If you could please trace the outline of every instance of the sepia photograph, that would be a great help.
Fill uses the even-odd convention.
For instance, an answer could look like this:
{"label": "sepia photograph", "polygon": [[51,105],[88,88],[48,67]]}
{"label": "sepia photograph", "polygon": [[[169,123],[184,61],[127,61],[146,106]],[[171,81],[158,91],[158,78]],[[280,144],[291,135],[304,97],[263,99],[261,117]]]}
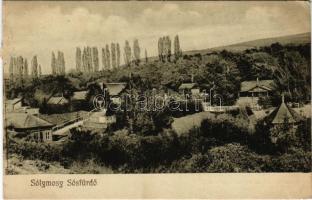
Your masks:
{"label": "sepia photograph", "polygon": [[[217,1],[171,1],[142,2],[126,1],[3,1],[3,124],[4,172],[6,176],[17,175],[53,174],[143,174],[214,173],[269,173],[284,172],[311,173],[311,60],[310,3],[294,1]],[[54,184],[58,187],[62,183],[31,179],[31,186]],[[97,184],[95,179],[86,181],[67,181],[67,184]]]}

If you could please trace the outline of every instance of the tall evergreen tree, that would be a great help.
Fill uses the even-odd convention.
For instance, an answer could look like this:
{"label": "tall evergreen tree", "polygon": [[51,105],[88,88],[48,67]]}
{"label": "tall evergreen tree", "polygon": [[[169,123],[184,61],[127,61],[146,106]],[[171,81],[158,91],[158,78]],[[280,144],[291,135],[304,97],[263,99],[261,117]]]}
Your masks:
{"label": "tall evergreen tree", "polygon": [[57,74],[57,63],[55,55],[53,51],[52,52],[51,62],[52,74],[55,75]]}
{"label": "tall evergreen tree", "polygon": [[109,46],[110,45],[106,44],[106,57],[107,65],[107,69],[110,69],[111,66],[110,61],[110,53]]}
{"label": "tall evergreen tree", "polygon": [[87,50],[85,46],[83,50],[82,61],[82,67],[83,65],[82,70],[85,74],[87,71]]}
{"label": "tall evergreen tree", "polygon": [[170,61],[171,55],[171,41],[169,36],[165,36],[164,39],[165,52],[166,58],[166,59],[169,63],[171,60]]}
{"label": "tall evergreen tree", "polygon": [[64,52],[61,52],[61,67],[62,75],[65,75],[65,61]]}
{"label": "tall evergreen tree", "polygon": [[125,43],[124,52],[124,57],[125,65],[130,66],[131,58],[131,48],[128,41],[126,39]]}
{"label": "tall evergreen tree", "polygon": [[99,60],[98,51],[97,47],[93,47],[92,50],[92,58],[94,70],[96,73],[99,69]]}
{"label": "tall evergreen tree", "polygon": [[11,56],[9,66],[9,74],[10,84],[11,86],[14,82],[14,63],[15,65],[14,61],[14,57]]}
{"label": "tall evergreen tree", "polygon": [[103,67],[102,68],[103,70],[107,69],[106,53],[105,48],[104,47],[103,49],[102,47],[102,65]]}
{"label": "tall evergreen tree", "polygon": [[116,49],[117,59],[116,63],[117,61],[117,67],[120,67],[120,48],[119,43],[117,43]]}
{"label": "tall evergreen tree", "polygon": [[147,50],[145,48],[145,62],[148,63],[148,59]]}
{"label": "tall evergreen tree", "polygon": [[38,77],[41,77],[42,73],[41,69],[41,65],[39,63],[38,72]]}
{"label": "tall evergreen tree", "polygon": [[182,56],[182,52],[180,48],[179,37],[177,34],[174,39],[174,52],[175,60],[177,60]]}
{"label": "tall evergreen tree", "polygon": [[80,47],[77,47],[76,50],[76,68],[77,72],[81,72],[82,70],[82,56]]}
{"label": "tall evergreen tree", "polygon": [[88,66],[87,64],[88,72],[88,73],[92,73],[93,72],[93,68],[92,55],[92,48],[88,46],[87,49],[87,62]]}
{"label": "tall evergreen tree", "polygon": [[18,56],[17,59],[17,76],[18,80],[17,78],[17,83],[21,85],[23,84],[23,65],[24,63],[23,58],[22,56]]}
{"label": "tall evergreen tree", "polygon": [[158,50],[159,60],[163,62],[164,60],[164,41],[162,37],[160,37],[158,41]]}
{"label": "tall evergreen tree", "polygon": [[38,64],[37,57],[36,55],[34,56],[33,57],[31,61],[31,70],[32,68],[31,74],[33,79],[39,78],[38,77]]}
{"label": "tall evergreen tree", "polygon": [[135,62],[137,65],[140,63],[140,50],[139,43],[137,39],[135,39],[133,45],[133,51]]}
{"label": "tall evergreen tree", "polygon": [[24,75],[24,80],[27,80],[28,78],[28,74],[29,76],[28,71],[28,63],[26,58],[25,57],[24,62],[23,67],[24,65],[23,69],[24,67],[23,77]]}
{"label": "tall evergreen tree", "polygon": [[115,43],[111,43],[111,52],[112,64],[112,68],[116,68],[116,47]]}

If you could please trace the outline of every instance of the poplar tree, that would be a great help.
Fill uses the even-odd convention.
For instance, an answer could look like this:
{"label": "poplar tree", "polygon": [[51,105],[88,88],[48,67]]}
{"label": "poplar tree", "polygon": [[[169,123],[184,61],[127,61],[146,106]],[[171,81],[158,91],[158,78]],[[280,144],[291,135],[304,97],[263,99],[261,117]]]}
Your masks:
{"label": "poplar tree", "polygon": [[145,62],[148,63],[148,61],[147,50],[145,48]]}
{"label": "poplar tree", "polygon": [[55,75],[57,74],[57,67],[56,58],[54,53],[52,50],[51,62],[52,74]]}
{"label": "poplar tree", "polygon": [[112,64],[112,68],[116,68],[116,47],[115,43],[111,43],[111,52]]}
{"label": "poplar tree", "polygon": [[22,56],[19,56],[18,59],[18,74],[19,84],[21,84],[22,86],[23,82],[23,71],[24,61]]}
{"label": "poplar tree", "polygon": [[29,76],[28,71],[28,64],[27,59],[24,59],[23,67],[24,69],[23,76],[24,74],[24,80],[27,80],[28,78],[28,74]]}
{"label": "poplar tree", "polygon": [[179,37],[177,34],[174,39],[174,52],[175,60],[177,60],[182,56],[182,52],[180,48]]}
{"label": "poplar tree", "polygon": [[105,69],[107,69],[106,53],[105,48],[102,48],[102,62],[103,68],[102,66],[103,71]]}
{"label": "poplar tree", "polygon": [[135,39],[133,45],[133,51],[135,62],[137,65],[140,63],[140,50],[139,43],[137,39]]}
{"label": "poplar tree", "polygon": [[99,60],[98,51],[97,47],[93,47],[92,50],[92,58],[94,70],[96,73],[99,69]]}
{"label": "poplar tree", "polygon": [[83,52],[82,59],[82,63],[83,69],[82,69],[85,74],[87,71],[87,52],[86,47],[84,47]]}
{"label": "poplar tree", "polygon": [[110,69],[110,53],[109,46],[110,45],[106,44],[106,57],[107,65],[107,69]]}
{"label": "poplar tree", "polygon": [[163,62],[164,61],[163,57],[164,53],[164,44],[163,39],[161,36],[158,41],[158,50],[159,60]]}
{"label": "poplar tree", "polygon": [[130,66],[131,56],[131,48],[128,41],[126,39],[125,43],[124,52],[124,60],[126,65],[129,66]]}
{"label": "poplar tree", "polygon": [[167,61],[170,62],[171,54],[171,41],[169,36],[166,36],[164,39],[165,53]]}
{"label": "poplar tree", "polygon": [[117,61],[117,67],[120,67],[120,47],[118,42],[116,47]]}
{"label": "poplar tree", "polygon": [[9,75],[10,83],[12,84],[14,81],[14,63],[15,65],[14,61],[14,57],[11,56],[10,58],[9,69]]}
{"label": "poplar tree", "polygon": [[38,64],[37,57],[36,55],[34,56],[33,57],[31,61],[31,70],[32,68],[31,74],[33,79],[39,78],[38,77]]}
{"label": "poplar tree", "polygon": [[64,52],[61,52],[61,67],[62,75],[65,75],[65,61]]}
{"label": "poplar tree", "polygon": [[76,50],[76,68],[77,72],[81,72],[82,70],[82,64],[81,61],[82,63],[82,58],[81,51],[80,47],[77,47]]}
{"label": "poplar tree", "polygon": [[41,65],[39,63],[38,72],[38,76],[41,77],[42,73],[41,69]]}

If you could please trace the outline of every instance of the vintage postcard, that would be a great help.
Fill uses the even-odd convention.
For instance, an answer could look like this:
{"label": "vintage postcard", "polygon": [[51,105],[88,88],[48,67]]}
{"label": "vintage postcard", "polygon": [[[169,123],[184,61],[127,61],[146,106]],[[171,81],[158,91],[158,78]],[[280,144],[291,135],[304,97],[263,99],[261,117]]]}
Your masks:
{"label": "vintage postcard", "polygon": [[306,1],[142,1],[3,1],[3,39],[2,43],[3,79],[3,95],[4,199],[58,198],[179,198],[312,198],[311,153],[311,36],[310,3]]}

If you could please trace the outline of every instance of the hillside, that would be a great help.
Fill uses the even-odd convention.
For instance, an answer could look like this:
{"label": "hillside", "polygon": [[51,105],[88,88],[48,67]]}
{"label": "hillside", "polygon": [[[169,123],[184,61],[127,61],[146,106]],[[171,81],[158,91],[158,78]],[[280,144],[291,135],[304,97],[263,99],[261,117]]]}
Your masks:
{"label": "hillside", "polygon": [[252,48],[263,46],[268,46],[272,44],[277,42],[283,45],[288,44],[295,44],[310,43],[311,41],[310,36],[311,32],[307,32],[309,33],[306,33],[291,35],[279,37],[267,38],[243,42],[235,44],[217,47],[200,50],[196,50],[188,51],[184,52],[184,54],[194,54],[199,53],[204,54],[209,53],[213,51],[219,51],[223,50],[232,51],[241,51]]}

